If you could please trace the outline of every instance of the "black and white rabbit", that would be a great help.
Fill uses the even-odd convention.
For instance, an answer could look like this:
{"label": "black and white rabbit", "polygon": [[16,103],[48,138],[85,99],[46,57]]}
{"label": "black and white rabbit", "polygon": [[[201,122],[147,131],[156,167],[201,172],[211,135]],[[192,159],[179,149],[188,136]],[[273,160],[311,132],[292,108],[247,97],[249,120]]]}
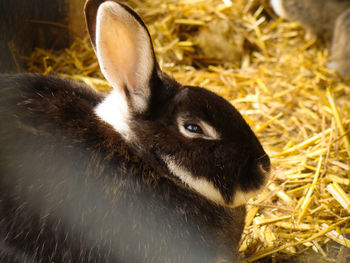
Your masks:
{"label": "black and white rabbit", "polygon": [[330,43],[331,49],[331,61],[328,65],[329,68],[338,70],[339,73],[344,76],[350,74],[350,48],[348,42],[350,38],[350,31],[349,27],[350,21],[350,0],[270,0],[271,5],[276,13],[278,15],[289,20],[299,22],[306,30],[308,38],[317,36]]}
{"label": "black and white rabbit", "polygon": [[113,91],[106,96],[82,84],[56,77],[36,74],[1,75],[0,83],[0,263],[23,262],[27,263],[140,262],[232,262],[237,258],[237,249],[243,228],[245,215],[244,203],[261,189],[267,180],[270,167],[269,159],[255,135],[236,109],[224,99],[203,88],[181,85],[161,71],[156,61],[150,36],[140,17],[128,7],[114,1],[88,0],[85,7],[88,29],[103,74],[113,87]]}

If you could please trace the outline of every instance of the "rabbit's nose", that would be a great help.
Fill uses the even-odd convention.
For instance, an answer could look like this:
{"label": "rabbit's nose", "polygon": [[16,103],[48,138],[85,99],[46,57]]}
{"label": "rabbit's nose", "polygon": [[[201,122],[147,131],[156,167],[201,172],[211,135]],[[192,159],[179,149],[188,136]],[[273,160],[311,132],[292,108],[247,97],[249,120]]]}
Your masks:
{"label": "rabbit's nose", "polygon": [[258,158],[257,162],[258,164],[266,175],[267,174],[270,172],[271,168],[271,164],[270,159],[267,154],[264,154],[264,155]]}

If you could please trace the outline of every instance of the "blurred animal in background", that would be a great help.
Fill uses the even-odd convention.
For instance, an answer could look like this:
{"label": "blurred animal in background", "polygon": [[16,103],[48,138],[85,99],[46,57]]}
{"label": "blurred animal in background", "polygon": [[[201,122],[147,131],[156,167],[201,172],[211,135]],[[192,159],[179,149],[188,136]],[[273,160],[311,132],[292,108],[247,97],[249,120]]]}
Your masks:
{"label": "blurred animal in background", "polygon": [[350,47],[349,43],[350,39],[350,0],[270,0],[271,5],[277,15],[286,19],[299,22],[305,29],[307,33],[307,38],[314,37],[319,37],[327,43],[330,43],[330,48],[331,52],[330,57],[330,61],[327,66],[328,68],[337,70],[342,76],[346,76],[350,74]]}
{"label": "blurred animal in background", "polygon": [[126,5],[110,0],[88,0],[85,9],[88,31],[103,74],[113,88],[110,94],[99,93],[82,84],[52,76],[34,74],[0,75],[0,263],[34,263],[160,262],[209,262],[236,262],[239,242],[244,227],[245,203],[265,185],[270,169],[270,161],[258,139],[240,114],[230,103],[212,92],[199,87],[183,86],[161,71],[156,60],[149,32],[140,17]]}
{"label": "blurred animal in background", "polygon": [[205,57],[215,59],[221,62],[226,62],[237,63],[241,61],[241,58],[244,52],[244,37],[240,33],[236,31],[236,28],[233,22],[224,20],[220,20],[218,21],[212,21],[207,24],[200,29],[198,36],[198,44],[203,53]]}

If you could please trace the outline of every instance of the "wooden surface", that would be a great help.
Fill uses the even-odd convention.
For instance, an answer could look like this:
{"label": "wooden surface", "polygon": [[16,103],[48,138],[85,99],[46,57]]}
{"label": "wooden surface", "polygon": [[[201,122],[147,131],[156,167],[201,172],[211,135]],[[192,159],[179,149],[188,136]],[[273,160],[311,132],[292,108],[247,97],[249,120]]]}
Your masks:
{"label": "wooden surface", "polygon": [[76,36],[81,36],[85,34],[85,22],[83,16],[83,10],[84,0],[25,0],[1,0],[0,5],[0,72],[17,72],[23,70],[24,62],[19,56],[27,55],[37,47],[48,49],[59,49],[67,47],[73,41]]}

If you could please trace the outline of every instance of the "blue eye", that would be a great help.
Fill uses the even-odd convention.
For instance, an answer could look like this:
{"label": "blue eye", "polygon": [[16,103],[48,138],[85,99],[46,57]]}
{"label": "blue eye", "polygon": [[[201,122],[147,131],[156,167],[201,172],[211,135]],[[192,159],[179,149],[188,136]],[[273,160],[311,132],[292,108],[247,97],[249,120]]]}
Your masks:
{"label": "blue eye", "polygon": [[185,124],[184,126],[186,130],[192,133],[203,134],[203,132],[200,126],[199,126],[195,124]]}

